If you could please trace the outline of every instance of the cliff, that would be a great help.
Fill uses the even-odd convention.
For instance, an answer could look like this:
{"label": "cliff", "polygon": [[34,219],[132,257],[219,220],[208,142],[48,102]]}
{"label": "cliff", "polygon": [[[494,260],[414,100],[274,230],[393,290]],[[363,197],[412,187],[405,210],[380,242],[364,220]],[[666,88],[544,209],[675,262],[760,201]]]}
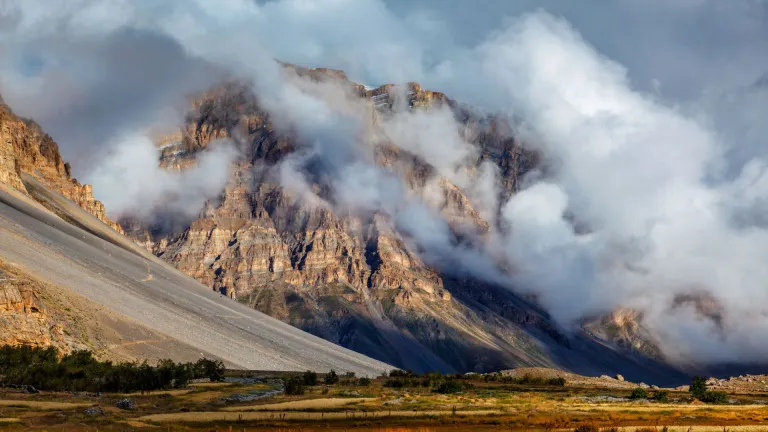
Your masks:
{"label": "cliff", "polygon": [[5,184],[23,193],[28,193],[21,178],[21,174],[25,173],[39,180],[52,190],[63,195],[117,231],[123,233],[122,229],[118,224],[107,217],[104,205],[93,197],[91,185],[82,185],[72,177],[70,166],[62,160],[57,144],[34,121],[23,119],[15,115],[8,106],[0,102],[0,182]]}
{"label": "cliff", "polygon": [[51,317],[41,297],[41,290],[34,282],[9,268],[0,261],[0,345],[26,345],[44,347],[53,346],[63,352],[69,351],[69,346],[65,340],[63,324]]}

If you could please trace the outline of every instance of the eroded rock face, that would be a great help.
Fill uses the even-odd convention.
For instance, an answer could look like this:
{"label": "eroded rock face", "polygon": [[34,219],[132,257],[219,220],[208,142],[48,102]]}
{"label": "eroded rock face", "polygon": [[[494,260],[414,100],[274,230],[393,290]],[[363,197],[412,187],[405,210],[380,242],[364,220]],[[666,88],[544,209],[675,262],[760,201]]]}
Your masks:
{"label": "eroded rock face", "polygon": [[40,296],[33,284],[18,275],[0,270],[0,345],[27,345],[39,347],[54,346],[62,352],[69,351],[64,335],[64,328],[60,323],[56,323],[51,320]]}
{"label": "eroded rock face", "polygon": [[81,185],[72,175],[69,165],[63,161],[59,153],[58,146],[35,122],[17,117],[6,105],[0,103],[0,182],[24,193],[27,192],[21,178],[22,173],[35,177],[51,189],[63,195],[117,231],[123,233],[122,228],[115,222],[108,218],[103,204],[93,197],[91,185]]}
{"label": "eroded rock face", "polygon": [[[183,169],[195,163],[195,156],[220,138],[237,138],[243,155],[233,166],[230,182],[217,200],[207,203],[197,219],[182,227],[123,221],[130,236],[151,251],[218,292],[328,340],[389,363],[418,371],[489,371],[518,366],[550,366],[559,364],[558,355],[564,356],[571,365],[591,363],[587,356],[599,354],[572,351],[571,339],[534,302],[520,298],[507,289],[479,281],[451,278],[426,264],[384,214],[341,214],[321,200],[313,201],[281,186],[274,167],[299,147],[297,139],[289,133],[279,133],[246,85],[227,83],[195,98],[185,126],[177,133],[164,138],[161,165],[169,169]],[[297,74],[316,81],[339,80],[371,110],[371,129],[393,109],[426,109],[439,105],[448,106],[464,127],[465,138],[478,149],[475,169],[488,160],[498,167],[502,186],[500,203],[518,190],[522,176],[539,162],[536,154],[523,148],[503,119],[478,117],[441,94],[424,90],[415,82],[404,87],[384,86],[372,90],[348,81],[342,71],[292,67]],[[481,236],[495,227],[476,210],[462,189],[437,173],[435,168],[416,156],[385,141],[374,143],[374,162],[400,176],[411,193],[425,198],[433,208],[441,213],[458,239],[469,230]],[[321,177],[311,185],[317,195],[326,197],[328,190]],[[607,370],[596,365],[594,371]]]}
{"label": "eroded rock face", "polygon": [[625,308],[620,308],[606,315],[585,320],[582,324],[583,328],[600,339],[613,344],[628,351],[641,353],[651,358],[663,360],[664,356],[658,347],[658,344],[647,329],[642,326],[642,314],[636,310]]}
{"label": "eroded rock face", "polygon": [[[468,285],[451,280],[447,287],[444,276],[423,262],[383,214],[336,214],[326,203],[306,201],[280,185],[271,169],[299,146],[290,134],[279,133],[246,86],[231,82],[195,98],[185,128],[162,139],[162,167],[181,170],[194,163],[196,155],[220,138],[237,137],[244,156],[234,164],[230,181],[217,202],[209,202],[196,220],[175,233],[134,221],[122,222],[131,236],[154,253],[215,290],[319,336],[387,362],[417,370],[489,370],[514,365],[551,365],[530,331],[563,339],[538,311],[508,304],[506,309],[477,312],[475,291],[500,293],[496,300],[514,297],[503,289],[481,284]],[[384,141],[375,145],[376,162],[401,176],[414,195],[434,197],[433,207],[442,213],[451,226],[481,233],[490,229],[458,186],[437,175],[434,169],[419,158]],[[373,125],[388,110],[405,100],[411,109],[427,108],[435,104],[456,105],[442,94],[428,91],[413,83],[403,88],[385,86],[371,91],[344,81],[371,108]],[[526,168],[516,165],[516,155],[524,153],[517,143],[487,129],[487,125],[471,118],[473,137],[480,149],[478,163],[490,157],[514,166],[514,175],[521,175]],[[344,74],[332,70],[296,68],[297,73],[317,81],[346,79]],[[320,180],[314,187],[322,197],[325,187]],[[515,321],[504,315],[516,310]]]}

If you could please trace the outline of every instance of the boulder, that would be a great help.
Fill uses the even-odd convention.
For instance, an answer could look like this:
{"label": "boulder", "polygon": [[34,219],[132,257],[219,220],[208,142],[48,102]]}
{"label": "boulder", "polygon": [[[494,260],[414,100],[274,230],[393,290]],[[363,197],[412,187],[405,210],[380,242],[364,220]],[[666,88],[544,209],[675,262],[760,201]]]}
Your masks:
{"label": "boulder", "polygon": [[135,410],[136,408],[136,404],[134,400],[130,399],[122,399],[118,401],[117,401],[115,405],[115,407],[116,407],[123,410]]}
{"label": "boulder", "polygon": [[87,415],[92,416],[102,416],[105,414],[104,413],[100,406],[93,406],[95,407],[90,407],[85,409],[84,413]]}

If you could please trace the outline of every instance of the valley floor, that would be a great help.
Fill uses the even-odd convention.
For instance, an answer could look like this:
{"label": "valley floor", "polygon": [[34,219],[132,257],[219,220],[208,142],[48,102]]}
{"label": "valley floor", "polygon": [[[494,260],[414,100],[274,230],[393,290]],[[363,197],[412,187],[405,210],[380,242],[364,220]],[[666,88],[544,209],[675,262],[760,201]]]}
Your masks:
{"label": "valley floor", "polygon": [[[0,430],[57,430],[102,431],[164,430],[251,431],[269,430],[296,431],[339,430],[403,432],[509,430],[572,430],[580,426],[591,426],[583,432],[626,430],[632,432],[642,427],[664,432],[745,431],[768,430],[768,393],[729,393],[727,404],[709,405],[693,400],[686,391],[670,390],[668,402],[629,401],[630,386],[589,386],[576,382],[560,386],[507,384],[476,379],[463,379],[458,381],[464,388],[460,393],[438,394],[428,387],[397,388],[385,387],[388,378],[379,377],[363,387],[354,379],[344,379],[337,385],[307,387],[304,396],[290,396],[274,391],[280,387],[278,381],[262,377],[255,380],[232,377],[228,383],[194,383],[187,389],[125,395],[117,394],[96,395],[48,392],[28,394],[12,389],[0,389]],[[127,398],[135,403],[135,409],[123,410],[115,406],[117,402]]]}

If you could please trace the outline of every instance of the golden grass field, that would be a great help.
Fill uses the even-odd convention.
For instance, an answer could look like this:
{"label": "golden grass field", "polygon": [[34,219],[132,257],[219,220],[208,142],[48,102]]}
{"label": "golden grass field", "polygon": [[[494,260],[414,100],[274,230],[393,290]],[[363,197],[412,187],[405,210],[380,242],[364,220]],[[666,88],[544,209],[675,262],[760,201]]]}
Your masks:
{"label": "golden grass field", "polygon": [[279,411],[316,409],[320,410],[325,409],[333,409],[363,402],[377,401],[377,398],[334,398],[325,398],[309,399],[285,402],[278,403],[243,406],[228,407],[222,408],[222,411],[232,411],[236,412],[251,411]]}
{"label": "golden grass field", "polygon": [[0,400],[0,407],[13,407],[17,406],[37,410],[65,410],[88,407],[92,405],[87,403],[73,403],[49,401],[37,401],[9,399],[10,400]]}
{"label": "golden grass field", "polygon": [[[220,383],[195,384],[184,390],[125,395],[113,394],[91,397],[60,393],[26,394],[0,388],[0,430],[91,431],[262,431],[277,426],[284,432],[330,430],[368,432],[460,432],[507,430],[553,432],[572,431],[578,426],[592,425],[592,432],[636,431],[681,432],[707,432],[768,431],[768,394],[730,394],[730,403],[723,405],[708,405],[695,401],[685,392],[671,392],[669,402],[627,401],[629,389],[567,386],[563,387],[518,385],[465,381],[470,386],[459,393],[446,395],[433,392],[430,388],[386,388],[382,377],[366,386],[343,383],[325,388],[321,386],[309,387],[303,396],[278,395],[250,401],[232,402],[232,396],[271,389],[274,384],[259,383],[255,384]],[[137,403],[137,410],[125,411],[115,408],[115,402],[128,396]],[[100,406],[103,415],[88,415],[85,408]]]}

